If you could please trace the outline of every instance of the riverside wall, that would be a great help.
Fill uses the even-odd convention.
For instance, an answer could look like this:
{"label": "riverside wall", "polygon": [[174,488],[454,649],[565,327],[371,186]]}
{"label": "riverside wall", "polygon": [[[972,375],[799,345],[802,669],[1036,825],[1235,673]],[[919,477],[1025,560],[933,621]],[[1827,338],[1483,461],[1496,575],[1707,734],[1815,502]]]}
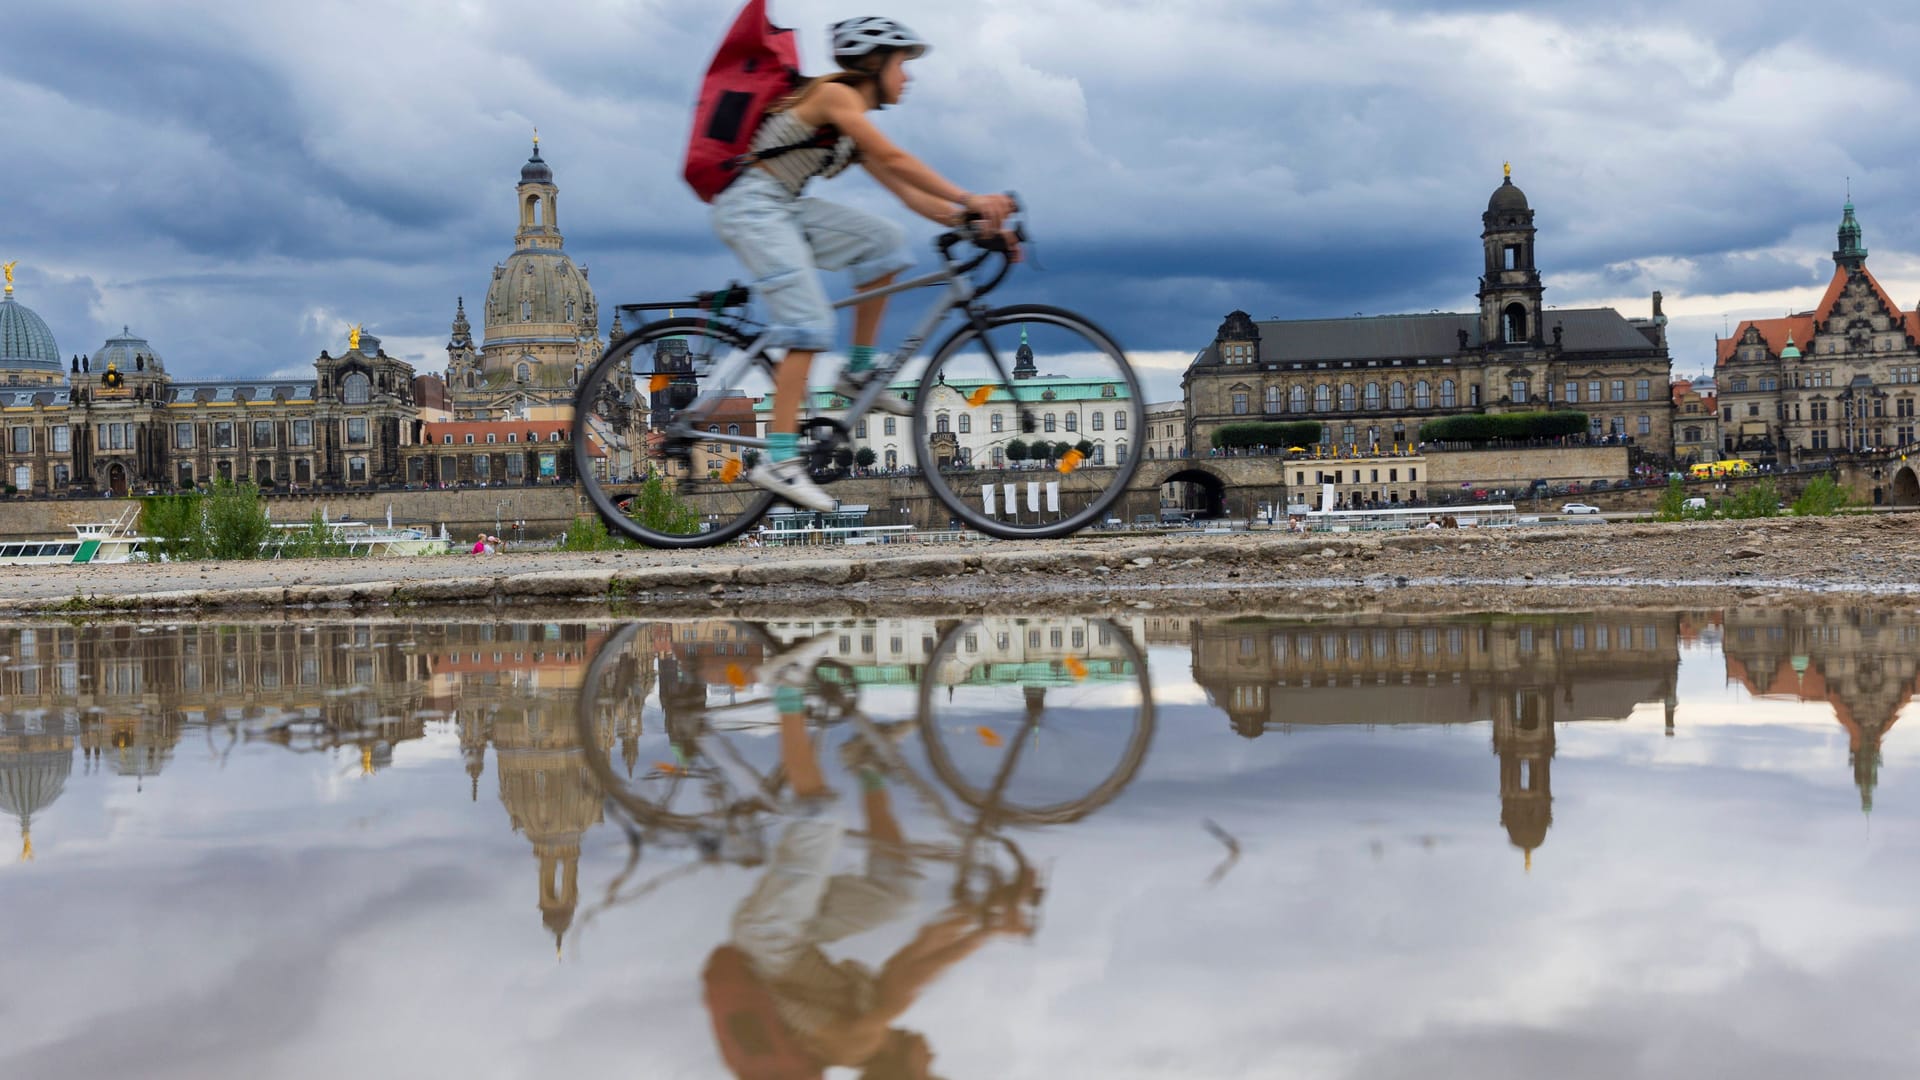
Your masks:
{"label": "riverside wall", "polygon": [[[309,520],[315,512],[324,512],[330,520],[351,519],[383,524],[390,506],[395,524],[418,525],[437,529],[443,524],[456,539],[469,539],[479,531],[505,534],[516,520],[525,520],[524,539],[554,536],[564,530],[585,507],[575,486],[542,486],[305,495],[270,495],[262,498],[273,521],[287,523]],[[73,524],[116,520],[131,507],[137,514],[139,499],[15,499],[0,501],[0,540],[71,536]]]}

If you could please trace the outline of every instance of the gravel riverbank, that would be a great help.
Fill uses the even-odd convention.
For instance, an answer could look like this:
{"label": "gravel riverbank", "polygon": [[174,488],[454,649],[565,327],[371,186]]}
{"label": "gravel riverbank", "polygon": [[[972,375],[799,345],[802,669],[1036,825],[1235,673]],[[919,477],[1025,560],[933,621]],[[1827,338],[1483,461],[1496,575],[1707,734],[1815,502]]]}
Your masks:
{"label": "gravel riverbank", "polygon": [[1387,593],[1410,605],[1445,604],[1484,609],[1602,603],[1594,591],[1657,592],[1663,601],[1713,603],[1777,592],[1785,602],[1807,602],[1832,592],[1920,606],[1920,514],[1662,524],[1644,523],[1302,537],[1276,533],[1134,536],[1088,535],[1067,540],[830,548],[725,548],[701,552],[515,553],[403,559],[0,568],[0,613],[225,612],[292,607],[404,607],[611,602],[622,607],[709,605],[714,601],[795,607],[953,603],[1074,607],[1156,603],[1258,609],[1262,594],[1292,594],[1332,607],[1377,602]]}

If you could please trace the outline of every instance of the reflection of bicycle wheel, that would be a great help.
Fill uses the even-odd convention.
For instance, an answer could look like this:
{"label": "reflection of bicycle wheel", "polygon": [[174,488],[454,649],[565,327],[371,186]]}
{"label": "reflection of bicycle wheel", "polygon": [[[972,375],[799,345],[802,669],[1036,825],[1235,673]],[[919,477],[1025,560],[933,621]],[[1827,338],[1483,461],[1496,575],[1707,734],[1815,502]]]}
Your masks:
{"label": "reflection of bicycle wheel", "polygon": [[1154,727],[1154,710],[1145,659],[1128,632],[1103,619],[1008,619],[966,621],[950,629],[935,648],[921,681],[919,721],[930,768],[955,795],[974,808],[1014,823],[1053,824],[1075,821],[1112,800],[1133,778],[1148,753]]}
{"label": "reflection of bicycle wheel", "polygon": [[[590,769],[604,794],[640,826],[685,829],[717,826],[738,813],[752,813],[761,794],[743,780],[759,775],[759,766],[746,760],[721,762],[717,756],[733,749],[723,741],[704,738],[714,727],[729,724],[746,726],[768,711],[754,703],[708,703],[711,684],[745,686],[755,665],[778,648],[756,625],[742,622],[715,622],[698,626],[636,623],[619,628],[604,644],[590,664],[578,697],[576,716]],[[617,764],[592,735],[610,729],[618,735],[622,761]]]}

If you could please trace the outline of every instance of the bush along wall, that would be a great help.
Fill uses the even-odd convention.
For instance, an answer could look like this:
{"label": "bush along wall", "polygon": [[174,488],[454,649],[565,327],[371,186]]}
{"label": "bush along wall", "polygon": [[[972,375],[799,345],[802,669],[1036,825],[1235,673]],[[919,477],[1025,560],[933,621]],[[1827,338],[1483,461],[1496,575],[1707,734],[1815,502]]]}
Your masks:
{"label": "bush along wall", "polygon": [[1322,426],[1319,422],[1306,421],[1302,422],[1247,422],[1224,425],[1213,432],[1211,438],[1213,447],[1219,449],[1233,449],[1263,447],[1281,449],[1293,446],[1310,446],[1319,441],[1322,434]]}
{"label": "bush along wall", "polygon": [[1424,441],[1481,442],[1496,440],[1524,440],[1586,434],[1589,422],[1587,414],[1574,411],[1534,412],[1444,417],[1423,423],[1419,429],[1419,438]]}

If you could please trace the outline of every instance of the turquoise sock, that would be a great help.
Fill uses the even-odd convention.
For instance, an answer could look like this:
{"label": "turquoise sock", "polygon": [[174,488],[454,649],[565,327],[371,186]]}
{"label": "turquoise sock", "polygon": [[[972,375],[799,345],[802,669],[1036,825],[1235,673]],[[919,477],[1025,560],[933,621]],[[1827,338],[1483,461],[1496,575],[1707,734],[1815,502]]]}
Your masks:
{"label": "turquoise sock", "polygon": [[851,373],[863,373],[873,368],[874,348],[869,345],[855,345],[850,347],[846,366],[846,370]]}
{"label": "turquoise sock", "polygon": [[769,433],[768,438],[768,456],[771,461],[778,462],[792,460],[800,457],[798,446],[799,436],[794,433]]}
{"label": "turquoise sock", "polygon": [[772,696],[777,712],[783,715],[791,715],[802,713],[805,707],[804,692],[798,688],[787,686],[774,687]]}

